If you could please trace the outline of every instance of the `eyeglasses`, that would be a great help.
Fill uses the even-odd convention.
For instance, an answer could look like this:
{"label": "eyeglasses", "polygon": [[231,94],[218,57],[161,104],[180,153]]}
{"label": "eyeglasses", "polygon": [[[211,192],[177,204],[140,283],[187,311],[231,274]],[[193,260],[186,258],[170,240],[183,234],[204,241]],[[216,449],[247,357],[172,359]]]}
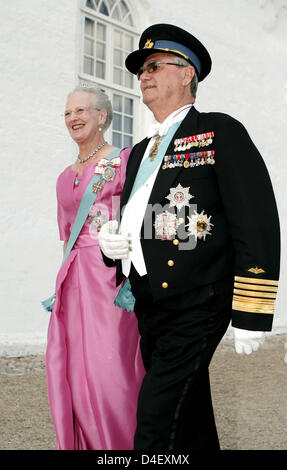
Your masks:
{"label": "eyeglasses", "polygon": [[65,111],[64,115],[65,119],[69,119],[72,115],[73,112],[76,115],[74,116],[79,116],[77,117],[84,115],[85,113],[91,109],[94,109],[99,111],[101,110],[95,107],[91,107],[92,106],[88,107],[79,107],[73,110],[69,110]]}
{"label": "eyeglasses", "polygon": [[172,65],[180,67],[186,67],[186,65],[168,62],[160,62],[154,61],[149,63],[145,66],[140,67],[140,68],[137,73],[137,77],[139,81],[140,80],[140,76],[146,71],[150,74],[155,72],[158,70],[159,66],[163,64],[166,65]]}

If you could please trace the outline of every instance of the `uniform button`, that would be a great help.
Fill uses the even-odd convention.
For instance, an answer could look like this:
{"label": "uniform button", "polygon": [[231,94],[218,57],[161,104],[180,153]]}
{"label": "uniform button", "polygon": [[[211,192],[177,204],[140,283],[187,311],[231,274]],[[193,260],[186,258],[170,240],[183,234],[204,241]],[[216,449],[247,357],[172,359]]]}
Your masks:
{"label": "uniform button", "polygon": [[173,242],[173,244],[177,246],[179,244],[179,240],[178,239],[174,239]]}
{"label": "uniform button", "polygon": [[173,265],[174,267],[174,261],[173,260],[169,260],[168,262],[168,266],[172,267]]}
{"label": "uniform button", "polygon": [[184,222],[184,218],[179,218],[178,220],[179,224],[185,223]]}
{"label": "uniform button", "polygon": [[162,284],[162,288],[164,288],[164,289],[168,287],[168,283],[167,282],[163,282]]}

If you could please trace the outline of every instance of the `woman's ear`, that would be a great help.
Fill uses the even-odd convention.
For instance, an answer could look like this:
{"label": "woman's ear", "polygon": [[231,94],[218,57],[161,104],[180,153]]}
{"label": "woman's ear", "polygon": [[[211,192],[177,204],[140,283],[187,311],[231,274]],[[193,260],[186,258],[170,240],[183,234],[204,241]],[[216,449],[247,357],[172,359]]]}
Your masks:
{"label": "woman's ear", "polygon": [[107,111],[105,109],[101,109],[103,110],[100,110],[99,121],[99,125],[103,126],[105,124],[107,117]]}

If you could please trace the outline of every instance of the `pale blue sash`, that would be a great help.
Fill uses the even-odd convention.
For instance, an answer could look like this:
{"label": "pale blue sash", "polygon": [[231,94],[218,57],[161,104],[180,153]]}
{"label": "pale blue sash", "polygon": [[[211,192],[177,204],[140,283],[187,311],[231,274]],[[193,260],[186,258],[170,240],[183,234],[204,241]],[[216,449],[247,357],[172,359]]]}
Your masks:
{"label": "pale blue sash", "polygon": [[132,190],[129,197],[129,201],[133,197],[134,193],[147,181],[150,176],[161,163],[168,147],[171,139],[180,125],[182,120],[173,124],[169,129],[167,133],[163,136],[159,145],[157,155],[152,162],[148,157],[143,160],[138,170]]}
{"label": "pale blue sash", "polygon": [[[169,129],[167,133],[163,136],[159,146],[157,154],[152,162],[149,158],[145,158],[142,162],[138,170],[132,190],[130,194],[129,199],[130,200],[138,189],[147,181],[150,176],[161,163],[172,138],[182,121],[182,119],[172,125]],[[119,291],[115,299],[114,304],[119,307],[128,311],[133,311],[135,302],[135,299],[131,291],[131,287],[129,279],[127,278],[122,286]]]}
{"label": "pale blue sash", "polygon": [[[88,215],[91,208],[97,197],[98,193],[93,193],[93,185],[97,183],[100,180],[101,176],[100,174],[95,174],[88,185],[82,198],[80,204],[70,235],[62,262],[63,265],[73,247],[82,228]],[[54,294],[42,302],[43,307],[50,312],[52,311],[55,300],[55,294]],[[108,155],[105,159],[109,160],[118,156],[121,150],[120,149],[116,149]],[[105,182],[103,179],[103,186]]]}

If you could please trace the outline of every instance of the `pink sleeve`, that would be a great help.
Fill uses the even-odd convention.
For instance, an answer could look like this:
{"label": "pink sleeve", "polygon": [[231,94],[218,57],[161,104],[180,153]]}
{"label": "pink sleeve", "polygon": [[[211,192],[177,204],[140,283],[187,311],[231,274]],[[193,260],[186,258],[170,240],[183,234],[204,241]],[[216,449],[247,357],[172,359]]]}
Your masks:
{"label": "pink sleeve", "polygon": [[124,148],[121,152],[120,154],[121,158],[121,165],[120,170],[121,186],[123,190],[123,188],[126,176],[126,169],[129,156],[131,152],[131,148]]}
{"label": "pink sleeve", "polygon": [[59,181],[58,179],[56,187],[57,199],[57,217],[60,240],[65,241],[69,239],[71,229],[71,225],[69,221],[67,219],[67,212],[64,208],[61,202],[60,193],[60,186]]}

